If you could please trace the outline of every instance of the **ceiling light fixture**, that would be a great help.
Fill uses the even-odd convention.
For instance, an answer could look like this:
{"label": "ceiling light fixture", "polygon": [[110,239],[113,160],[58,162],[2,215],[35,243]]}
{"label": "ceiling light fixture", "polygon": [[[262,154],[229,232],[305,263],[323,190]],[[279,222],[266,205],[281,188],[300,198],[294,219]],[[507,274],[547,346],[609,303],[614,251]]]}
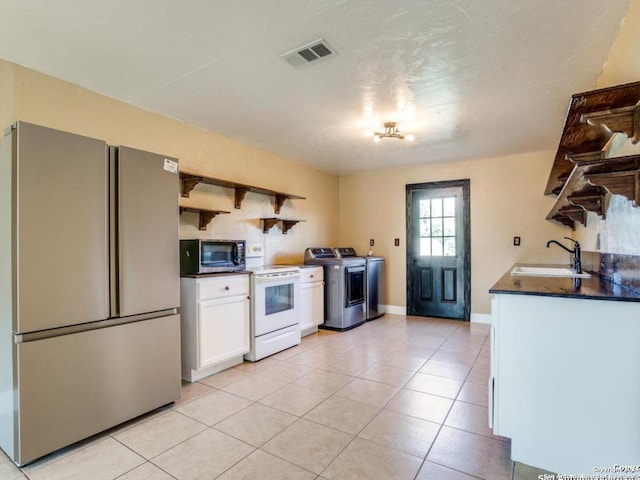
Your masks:
{"label": "ceiling light fixture", "polygon": [[390,138],[405,139],[409,141],[413,141],[416,137],[412,134],[405,135],[401,134],[397,127],[397,122],[384,122],[384,131],[374,131],[373,136],[374,142],[379,142],[383,138]]}

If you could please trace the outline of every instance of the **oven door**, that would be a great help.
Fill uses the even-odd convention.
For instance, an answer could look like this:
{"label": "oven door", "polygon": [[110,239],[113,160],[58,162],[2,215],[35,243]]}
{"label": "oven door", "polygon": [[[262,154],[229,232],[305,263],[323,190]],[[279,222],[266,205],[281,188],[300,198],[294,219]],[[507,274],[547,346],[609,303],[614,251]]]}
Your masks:
{"label": "oven door", "polygon": [[253,326],[254,336],[259,336],[283,328],[300,323],[299,292],[300,272],[289,272],[274,274],[253,274],[254,292],[252,305],[253,309]]}
{"label": "oven door", "polygon": [[345,269],[345,308],[359,305],[364,303],[365,279],[365,266],[347,266]]}

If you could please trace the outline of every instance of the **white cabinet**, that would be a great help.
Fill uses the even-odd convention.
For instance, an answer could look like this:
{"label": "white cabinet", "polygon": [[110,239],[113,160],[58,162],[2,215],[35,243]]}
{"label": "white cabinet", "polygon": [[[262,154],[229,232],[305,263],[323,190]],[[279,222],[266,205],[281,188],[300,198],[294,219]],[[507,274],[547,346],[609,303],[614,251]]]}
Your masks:
{"label": "white cabinet", "polygon": [[300,323],[301,335],[304,336],[311,334],[317,331],[318,326],[324,322],[324,293],[323,270],[323,266],[316,266],[312,267],[306,267],[301,269],[300,291],[300,301],[301,319]]}
{"label": "white cabinet", "polygon": [[593,468],[615,465],[636,465],[640,459],[640,350],[637,343],[640,338],[640,303],[530,295],[497,294],[492,301],[492,353],[489,398],[490,410],[489,419],[495,433],[512,439],[511,459],[558,473],[593,474]]}
{"label": "white cabinet", "polygon": [[230,367],[243,362],[243,355],[249,352],[250,328],[249,275],[244,274],[192,278],[186,277],[181,278],[181,309],[182,377],[188,381],[195,381]]}

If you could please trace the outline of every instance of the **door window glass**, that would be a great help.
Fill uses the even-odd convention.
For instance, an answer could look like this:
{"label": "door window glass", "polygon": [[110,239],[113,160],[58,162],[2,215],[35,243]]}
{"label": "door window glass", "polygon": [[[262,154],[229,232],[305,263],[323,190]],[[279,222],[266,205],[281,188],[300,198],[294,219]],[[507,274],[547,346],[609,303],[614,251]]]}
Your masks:
{"label": "door window glass", "polygon": [[439,198],[421,199],[419,203],[420,221],[420,256],[456,256],[456,236],[455,225],[456,197],[441,197]]}

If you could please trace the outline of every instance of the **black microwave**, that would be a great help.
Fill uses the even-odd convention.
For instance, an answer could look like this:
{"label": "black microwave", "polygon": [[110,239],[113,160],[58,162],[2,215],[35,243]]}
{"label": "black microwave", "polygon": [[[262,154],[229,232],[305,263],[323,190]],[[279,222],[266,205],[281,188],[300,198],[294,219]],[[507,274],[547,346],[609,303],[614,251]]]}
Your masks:
{"label": "black microwave", "polygon": [[180,239],[180,275],[194,275],[211,273],[241,271],[246,269],[245,258],[245,240],[186,239]]}

